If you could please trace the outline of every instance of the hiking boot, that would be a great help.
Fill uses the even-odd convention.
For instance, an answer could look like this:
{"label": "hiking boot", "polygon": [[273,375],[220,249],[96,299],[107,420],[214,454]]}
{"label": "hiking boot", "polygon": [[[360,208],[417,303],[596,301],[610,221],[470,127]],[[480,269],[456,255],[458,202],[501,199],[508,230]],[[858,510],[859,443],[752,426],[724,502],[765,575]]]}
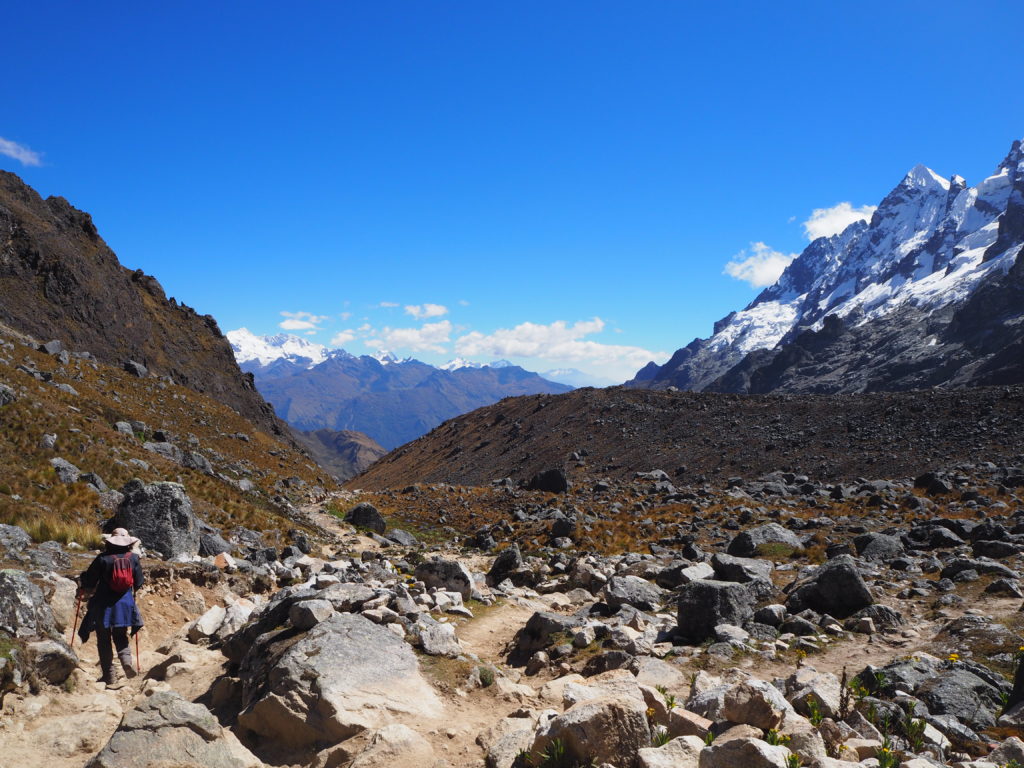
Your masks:
{"label": "hiking boot", "polygon": [[124,687],[126,681],[122,678],[114,664],[113,663],[104,666],[103,674],[99,681],[105,684],[107,690],[118,690]]}
{"label": "hiking boot", "polygon": [[134,678],[138,673],[133,661],[131,650],[129,649],[118,652],[118,657],[121,665],[127,678]]}

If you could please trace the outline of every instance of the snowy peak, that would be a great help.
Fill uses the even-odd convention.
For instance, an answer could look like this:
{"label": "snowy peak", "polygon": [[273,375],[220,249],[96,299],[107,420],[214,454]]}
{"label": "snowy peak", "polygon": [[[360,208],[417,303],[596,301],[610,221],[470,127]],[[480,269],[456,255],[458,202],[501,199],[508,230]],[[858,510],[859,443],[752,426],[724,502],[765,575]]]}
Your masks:
{"label": "snowy peak", "polygon": [[918,164],[911,169],[901,182],[901,186],[926,188],[936,188],[947,192],[950,186],[950,181],[941,176],[923,164]]}
{"label": "snowy peak", "polygon": [[437,367],[441,370],[450,371],[454,371],[466,368],[478,369],[487,368],[502,368],[513,367],[512,363],[506,360],[500,360],[487,363],[474,362],[460,358],[456,358]]}
{"label": "snowy peak", "polygon": [[277,360],[285,359],[309,368],[326,360],[326,350],[324,346],[290,334],[279,334],[271,336],[257,336],[244,327],[225,333],[238,363],[257,363],[263,367]]}
{"label": "snowy peak", "polygon": [[994,174],[972,188],[957,174],[947,179],[921,163],[912,168],[881,202],[868,222],[858,221],[836,236],[816,239],[788,266],[775,284],[767,288],[743,310],[731,313],[715,324],[713,335],[677,351],[666,365],[653,374],[647,370],[632,383],[637,386],[673,386],[699,390],[712,385],[748,355],[784,348],[806,331],[820,332],[828,321],[834,327],[856,328],[909,310],[927,318],[948,305],[961,305],[985,282],[997,279],[1011,269],[1024,243],[1024,143],[1017,140]]}

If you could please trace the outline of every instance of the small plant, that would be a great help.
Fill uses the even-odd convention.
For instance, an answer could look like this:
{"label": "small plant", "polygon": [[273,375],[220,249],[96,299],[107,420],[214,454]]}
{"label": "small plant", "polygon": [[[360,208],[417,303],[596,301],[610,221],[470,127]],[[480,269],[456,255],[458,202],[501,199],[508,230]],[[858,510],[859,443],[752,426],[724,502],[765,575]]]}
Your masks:
{"label": "small plant", "polygon": [[813,726],[818,727],[824,719],[824,716],[821,710],[819,702],[815,699],[813,695],[808,694],[805,700],[809,714],[808,718]]}
{"label": "small plant", "polygon": [[790,742],[791,737],[788,735],[780,733],[777,729],[769,729],[765,735],[765,741],[769,744],[775,746],[784,746]]}
{"label": "small plant", "polygon": [[786,768],[800,768],[802,761],[801,756],[795,753],[790,753],[786,758]]}
{"label": "small plant", "polygon": [[853,694],[847,673],[846,667],[844,665],[840,683],[840,695],[838,713],[838,719],[845,720],[851,713],[853,705]]}
{"label": "small plant", "polygon": [[897,768],[902,761],[899,753],[894,750],[890,738],[885,735],[882,745],[876,754],[879,768]]}
{"label": "small plant", "polygon": [[909,713],[904,723],[904,731],[912,752],[921,752],[924,746],[924,735],[926,723],[923,719],[913,718]]}
{"label": "small plant", "polygon": [[955,663],[960,661],[960,655],[954,651],[947,656],[947,661],[951,663]]}
{"label": "small plant", "polygon": [[706,746],[712,745],[715,739],[715,735],[714,732],[709,730],[706,734],[704,738],[704,742]]}
{"label": "small plant", "polygon": [[480,681],[482,687],[489,687],[495,682],[495,674],[493,668],[486,666],[480,666],[478,669],[478,674]]}
{"label": "small plant", "polygon": [[668,743],[672,738],[667,729],[660,727],[655,729],[654,729],[652,737],[651,744],[654,747],[661,747]]}

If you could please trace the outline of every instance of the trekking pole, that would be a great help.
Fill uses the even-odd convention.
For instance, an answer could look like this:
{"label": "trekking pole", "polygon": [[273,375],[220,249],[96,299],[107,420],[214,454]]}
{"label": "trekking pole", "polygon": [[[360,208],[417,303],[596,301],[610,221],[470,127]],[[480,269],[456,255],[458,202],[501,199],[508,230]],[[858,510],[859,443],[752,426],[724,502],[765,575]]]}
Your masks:
{"label": "trekking pole", "polygon": [[136,662],[136,668],[137,674],[141,674],[141,662],[139,648],[139,631],[136,631],[135,636]]}
{"label": "trekking pole", "polygon": [[82,600],[81,596],[76,595],[76,606],[75,617],[71,635],[69,645],[69,647],[73,649],[73,645],[79,617],[80,608]]}

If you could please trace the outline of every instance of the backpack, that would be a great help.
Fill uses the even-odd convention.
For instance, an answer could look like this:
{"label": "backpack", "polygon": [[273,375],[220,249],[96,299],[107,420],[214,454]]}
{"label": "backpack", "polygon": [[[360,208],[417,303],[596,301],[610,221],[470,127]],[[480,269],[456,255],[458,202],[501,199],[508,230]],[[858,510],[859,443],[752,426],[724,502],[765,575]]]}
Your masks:
{"label": "backpack", "polygon": [[125,555],[114,555],[113,567],[107,581],[108,585],[112,591],[120,593],[126,592],[134,587],[134,577],[131,557],[131,553],[126,553]]}

